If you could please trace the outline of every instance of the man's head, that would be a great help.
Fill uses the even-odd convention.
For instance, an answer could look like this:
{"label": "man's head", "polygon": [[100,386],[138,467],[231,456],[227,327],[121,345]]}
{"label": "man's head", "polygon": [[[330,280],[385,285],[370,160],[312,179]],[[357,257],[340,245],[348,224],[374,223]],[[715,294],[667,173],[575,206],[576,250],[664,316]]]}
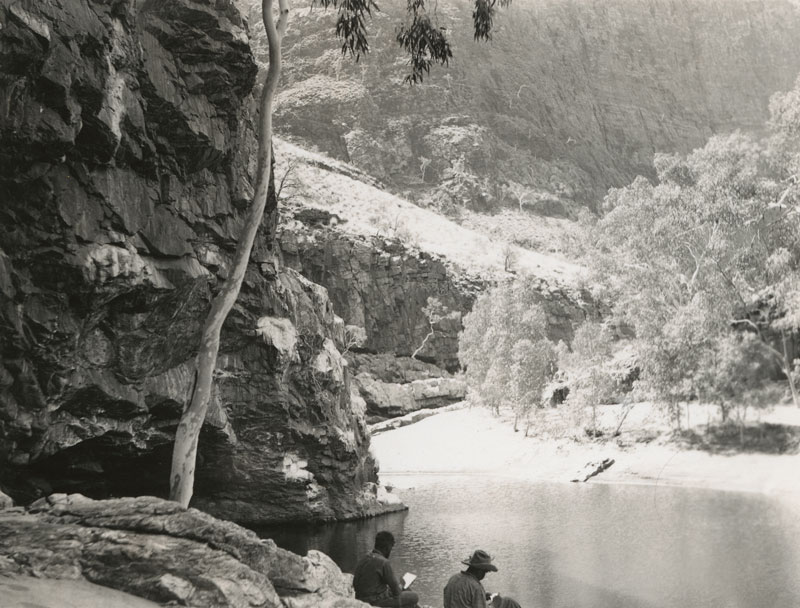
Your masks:
{"label": "man's head", "polygon": [[375,539],[374,548],[388,558],[395,543],[394,535],[387,531],[381,531],[376,534]]}
{"label": "man's head", "polygon": [[492,563],[492,557],[486,552],[482,550],[476,550],[471,557],[467,560],[462,561],[462,563],[468,566],[467,572],[475,576],[478,580],[482,580],[485,576],[487,572],[491,571],[495,572],[499,569]]}

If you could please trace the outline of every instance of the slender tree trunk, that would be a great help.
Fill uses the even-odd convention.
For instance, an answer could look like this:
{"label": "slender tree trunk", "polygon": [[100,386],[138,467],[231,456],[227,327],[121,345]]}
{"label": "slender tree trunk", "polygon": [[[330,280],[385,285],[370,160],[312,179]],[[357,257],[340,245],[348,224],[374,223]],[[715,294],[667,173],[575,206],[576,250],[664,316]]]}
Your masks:
{"label": "slender tree trunk", "polygon": [[192,497],[199,435],[206,415],[211,395],[222,326],[239,294],[257,231],[261,223],[267,200],[272,156],[271,142],[272,132],[272,112],[273,100],[281,70],[281,41],[285,32],[288,19],[288,0],[279,0],[279,15],[276,25],[272,12],[273,0],[262,0],[262,16],[266,30],[269,47],[269,65],[266,80],[261,96],[258,135],[259,142],[255,194],[242,233],[239,237],[230,274],[212,301],[211,309],[206,319],[196,360],[196,374],[195,386],[188,405],[183,412],[176,434],[170,478],[170,498],[187,508]]}
{"label": "slender tree trunk", "polygon": [[624,407],[622,415],[621,415],[616,428],[613,435],[615,437],[619,435],[621,431],[622,426],[629,414],[632,410],[635,404],[628,404],[627,407]]}
{"label": "slender tree trunk", "polygon": [[787,342],[786,331],[782,329],[781,333],[783,350],[783,362],[784,372],[787,377],[791,393],[793,403],[796,407],[800,407],[800,401],[798,397],[798,393],[793,376],[793,366],[789,356]]}
{"label": "slender tree trunk", "polygon": [[415,360],[417,356],[424,348],[429,339],[435,335],[435,331],[433,325],[429,320],[430,330],[423,340],[419,347],[412,353],[411,358]]}
{"label": "slender tree trunk", "polygon": [[746,419],[746,406],[740,405],[737,406],[737,414],[739,425],[739,438],[740,446],[744,446],[744,435]]}

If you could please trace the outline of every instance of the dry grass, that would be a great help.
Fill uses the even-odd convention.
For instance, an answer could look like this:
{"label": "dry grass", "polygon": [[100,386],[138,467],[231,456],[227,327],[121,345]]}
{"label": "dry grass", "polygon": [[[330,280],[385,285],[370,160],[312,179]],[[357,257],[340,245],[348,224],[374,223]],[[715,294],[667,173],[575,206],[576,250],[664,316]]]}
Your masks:
{"label": "dry grass", "polygon": [[[505,274],[506,257],[508,244],[496,234],[483,234],[382,190],[375,180],[349,165],[276,138],[276,175],[281,176],[291,164],[293,169],[282,194],[305,206],[324,209],[346,220],[339,227],[343,231],[361,235],[378,235],[401,238],[410,246],[444,257],[452,264],[468,272],[487,278],[496,278]],[[584,269],[551,252],[534,251],[513,245],[516,255],[515,272],[530,273],[543,278],[571,285],[584,274]]]}

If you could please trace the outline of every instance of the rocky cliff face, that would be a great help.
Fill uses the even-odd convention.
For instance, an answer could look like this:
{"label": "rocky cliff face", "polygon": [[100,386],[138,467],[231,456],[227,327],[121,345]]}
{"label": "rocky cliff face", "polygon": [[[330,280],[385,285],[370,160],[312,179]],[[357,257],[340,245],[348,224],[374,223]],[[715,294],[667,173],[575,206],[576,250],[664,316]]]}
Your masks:
{"label": "rocky cliff face", "polygon": [[[354,390],[354,399],[363,405],[370,423],[424,408],[439,407],[464,399],[466,392],[465,382],[450,375],[459,369],[458,335],[462,328],[462,316],[469,311],[484,282],[454,271],[442,259],[424,252],[410,249],[398,239],[360,237],[338,230],[335,226],[336,219],[324,211],[300,207],[294,210],[294,220],[284,220],[279,227],[277,240],[284,263],[309,279],[326,287],[336,312],[343,318],[350,343],[348,350],[366,354],[360,356],[348,355]],[[430,298],[436,298],[445,308],[441,318],[431,319],[424,312]]]}
{"label": "rocky cliff face", "polygon": [[[461,328],[461,316],[470,310],[475,298],[485,285],[483,281],[452,271],[442,259],[422,251],[410,249],[401,240],[378,237],[360,238],[326,226],[300,222],[283,226],[278,231],[278,241],[285,264],[301,273],[310,280],[326,287],[336,313],[343,318],[345,324],[365,328],[366,340],[358,346],[366,351],[388,353],[403,357],[409,357],[426,342],[417,357],[453,371],[458,368],[458,333]],[[445,308],[446,315],[435,323],[435,333],[425,342],[425,338],[431,331],[429,319],[423,311],[430,298],[437,298]]]}
{"label": "rocky cliff face", "polygon": [[[285,212],[276,233],[283,262],[307,278],[326,287],[336,312],[342,317],[348,329],[357,328],[363,331],[364,340],[352,345],[347,356],[354,386],[363,400],[370,423],[406,414],[419,409],[441,407],[463,399],[466,393],[464,381],[453,374],[459,370],[458,336],[463,327],[463,317],[471,310],[476,298],[492,282],[470,276],[441,258],[419,250],[398,239],[349,233],[336,223],[347,221],[321,209],[292,204]],[[599,319],[604,310],[587,291],[533,278],[536,283],[537,302],[547,313],[548,337],[554,341],[571,342],[575,328],[587,319]],[[445,307],[433,323],[424,310],[432,297]]]}
{"label": "rocky cliff face", "polygon": [[395,44],[395,25],[402,19],[405,3],[384,3],[371,24],[370,54],[357,63],[342,57],[333,34],[335,15],[319,10],[296,10],[287,41],[287,62],[276,122],[279,132],[314,144],[327,153],[350,161],[395,189],[441,206],[466,205],[484,209],[500,203],[516,204],[514,195],[501,186],[513,180],[529,188],[526,204],[543,213],[560,213],[572,201],[595,204],[608,188],[629,183],[636,174],[650,174],[652,156],[655,151],[685,151],[703,144],[710,135],[739,128],[760,130],[768,116],[766,103],[773,92],[789,89],[800,70],[800,11],[788,0],[753,2],[746,0],[611,0],[597,3],[562,0],[519,1],[497,13],[493,40],[487,44],[472,41],[470,0],[439,0],[435,15],[451,37],[455,56],[450,68],[436,68],[421,87],[403,87],[407,61]]}
{"label": "rocky cliff face", "polygon": [[[172,439],[180,410],[192,387],[194,354],[211,296],[226,271],[252,190],[253,101],[249,94],[257,73],[240,15],[229,0],[69,0],[0,1],[0,338],[0,484],[19,501],[56,490],[79,491],[94,496],[166,493]],[[350,407],[348,379],[337,346],[343,330],[324,289],[279,264],[272,250],[276,212],[273,194],[237,306],[224,326],[214,399],[200,442],[195,505],[224,517],[249,522],[358,516],[379,508],[368,488],[375,478],[362,411]]]}

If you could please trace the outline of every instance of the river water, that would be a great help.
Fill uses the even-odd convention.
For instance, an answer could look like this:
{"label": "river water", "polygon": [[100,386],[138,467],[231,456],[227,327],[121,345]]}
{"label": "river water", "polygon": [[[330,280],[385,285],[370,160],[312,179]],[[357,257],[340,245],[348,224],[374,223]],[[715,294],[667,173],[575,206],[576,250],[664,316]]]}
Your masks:
{"label": "river water", "polygon": [[397,575],[410,570],[420,576],[412,588],[421,595],[421,603],[442,606],[442,590],[449,576],[463,568],[459,563],[478,547],[492,554],[500,572],[487,574],[483,587],[515,598],[525,608],[800,608],[800,507],[761,495],[659,486],[627,485],[533,483],[480,477],[421,476],[398,479],[410,511],[360,522],[333,524],[314,528],[265,530],[282,546],[301,553],[315,547],[329,554],[343,570],[351,573],[358,558],[370,549],[375,532],[387,528],[398,540],[391,557]]}

